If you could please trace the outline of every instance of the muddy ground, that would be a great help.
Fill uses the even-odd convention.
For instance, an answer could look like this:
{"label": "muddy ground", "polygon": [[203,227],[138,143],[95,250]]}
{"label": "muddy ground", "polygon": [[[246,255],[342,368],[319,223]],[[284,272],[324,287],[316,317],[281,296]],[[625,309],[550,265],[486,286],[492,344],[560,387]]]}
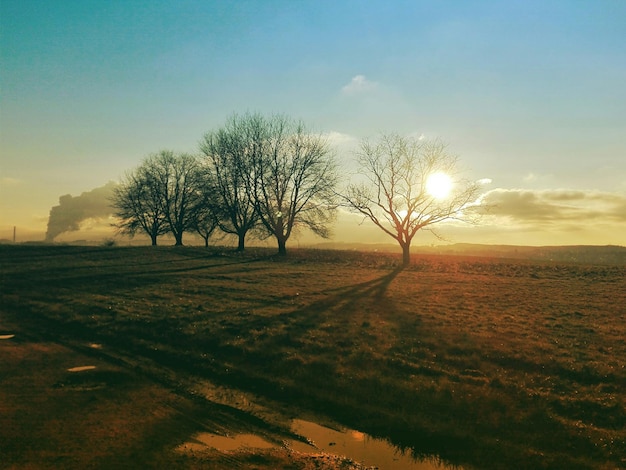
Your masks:
{"label": "muddy ground", "polygon": [[[55,340],[53,331],[47,334],[27,325],[20,325],[0,313],[0,415],[0,468],[21,469],[147,468],[268,469],[359,469],[366,468],[348,459],[323,453],[311,447],[311,453],[292,450],[288,444],[299,439],[281,425],[282,417],[275,415],[275,423],[238,409],[209,400],[196,390],[190,378],[177,377],[164,368],[122,356],[114,351],[107,351],[99,344],[67,339]],[[243,433],[255,434],[275,445],[271,448],[259,449],[241,448],[221,451],[210,447],[195,439],[199,433],[210,433],[228,436]]]}

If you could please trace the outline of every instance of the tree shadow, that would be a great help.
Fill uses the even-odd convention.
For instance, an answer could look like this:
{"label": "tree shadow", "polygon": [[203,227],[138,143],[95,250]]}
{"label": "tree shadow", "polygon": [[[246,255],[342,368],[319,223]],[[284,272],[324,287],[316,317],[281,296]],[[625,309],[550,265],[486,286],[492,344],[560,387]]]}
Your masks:
{"label": "tree shadow", "polygon": [[99,254],[107,252],[102,249],[86,250],[82,249],[60,250],[56,246],[54,251],[47,249],[58,257],[54,262],[33,264],[20,263],[20,258],[16,258],[12,266],[5,266],[0,275],[6,292],[29,292],[35,287],[39,293],[59,294],[64,291],[70,291],[74,293],[94,293],[110,295],[120,291],[125,291],[149,285],[161,285],[179,281],[179,276],[203,271],[207,272],[231,268],[244,269],[248,272],[260,269],[252,266],[271,259],[271,255],[251,257],[222,256],[214,253],[170,259],[153,259],[146,257],[133,255],[124,257],[122,251],[115,252],[120,259],[115,258],[106,263],[92,262],[88,256],[86,262],[78,257],[92,252]]}
{"label": "tree shadow", "polygon": [[333,317],[333,320],[349,318],[341,315],[347,313],[351,315],[358,308],[358,304],[370,302],[374,307],[384,307],[385,311],[393,310],[393,299],[386,295],[388,288],[396,277],[404,270],[404,266],[400,266],[380,277],[354,285],[335,287],[326,291],[327,297],[301,307],[297,309],[282,313],[272,317],[262,317],[255,319],[249,319],[246,325],[246,329],[251,330],[262,328],[272,328],[284,325],[284,335],[290,336],[290,342],[297,342],[299,337],[307,333],[309,329],[317,328],[322,323]]}

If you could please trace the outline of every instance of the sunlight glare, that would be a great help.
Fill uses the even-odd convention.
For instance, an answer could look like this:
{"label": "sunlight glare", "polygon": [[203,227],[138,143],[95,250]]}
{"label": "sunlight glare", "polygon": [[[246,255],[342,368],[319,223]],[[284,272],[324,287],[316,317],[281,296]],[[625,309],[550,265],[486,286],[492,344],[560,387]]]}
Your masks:
{"label": "sunlight glare", "polygon": [[441,199],[446,198],[449,194],[451,190],[453,185],[452,180],[449,175],[441,172],[437,172],[430,175],[427,180],[426,185],[426,191],[432,196],[436,198]]}

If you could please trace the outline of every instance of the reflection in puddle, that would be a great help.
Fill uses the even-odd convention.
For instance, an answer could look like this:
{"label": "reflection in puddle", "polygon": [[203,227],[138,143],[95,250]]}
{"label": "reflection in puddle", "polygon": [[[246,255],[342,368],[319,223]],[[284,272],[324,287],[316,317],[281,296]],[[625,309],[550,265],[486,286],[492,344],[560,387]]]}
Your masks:
{"label": "reflection in puddle", "polygon": [[13,334],[8,334],[6,335],[0,335],[0,340],[6,340],[11,339],[16,336]]}
{"label": "reflection in puddle", "polygon": [[[346,457],[367,466],[372,466],[382,470],[462,470],[462,467],[446,465],[436,457],[424,460],[415,460],[409,452],[404,452],[383,439],[377,439],[364,433],[354,430],[337,431],[305,420],[296,419],[291,422],[291,431],[313,443],[314,446],[295,440],[283,440],[283,444],[291,450],[305,454],[316,454],[323,453]],[[193,440],[178,447],[179,452],[192,451],[200,451],[213,448],[223,451],[231,451],[242,448],[267,449],[280,446],[253,434],[243,434],[227,437],[206,433],[194,436]],[[208,382],[201,381],[197,383],[196,392],[211,401],[227,405],[263,418],[266,415],[271,418],[271,411],[260,405],[250,395],[230,388],[220,387]]]}
{"label": "reflection in puddle", "polygon": [[217,449],[223,451],[231,451],[242,448],[269,449],[277,446],[254,434],[240,434],[229,437],[216,435],[211,433],[200,433],[193,437],[194,440],[181,445],[178,449],[182,451],[187,450],[196,451],[200,451],[208,447]]}
{"label": "reflection in puddle", "polygon": [[[291,450],[305,454],[317,454],[321,451],[325,453],[349,458],[366,466],[372,466],[381,470],[445,470],[454,468],[460,470],[462,467],[452,467],[444,464],[434,457],[430,460],[416,461],[409,453],[404,453],[396,447],[381,439],[377,439],[358,431],[352,430],[338,431],[307,421],[297,419],[292,421],[291,431],[309,440],[313,445],[293,440],[287,440],[282,443]],[[181,445],[176,449],[180,452],[200,452],[211,448],[226,452],[241,449],[267,449],[280,447],[255,434],[240,434],[228,437],[210,433],[198,433],[192,440]]]}
{"label": "reflection in puddle", "polygon": [[[409,453],[405,453],[385,440],[377,439],[358,431],[352,430],[338,431],[307,421],[296,419],[292,423],[292,431],[312,441],[318,449],[325,452],[348,457],[367,466],[374,466],[382,470],[428,470],[459,469],[459,467],[451,467],[439,462],[434,456],[432,460],[422,461],[416,461]],[[305,444],[294,442],[290,447],[301,452],[311,452],[311,447]]]}
{"label": "reflection in puddle", "polygon": [[89,365],[85,366],[80,366],[67,369],[68,372],[80,372],[88,370],[92,370],[96,368],[97,367],[92,365]]}

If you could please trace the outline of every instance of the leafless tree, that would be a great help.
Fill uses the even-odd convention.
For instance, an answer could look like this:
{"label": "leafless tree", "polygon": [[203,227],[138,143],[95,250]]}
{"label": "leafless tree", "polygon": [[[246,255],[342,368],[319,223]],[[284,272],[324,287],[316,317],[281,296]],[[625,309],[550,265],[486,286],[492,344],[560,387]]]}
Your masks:
{"label": "leafless tree", "polygon": [[200,182],[198,182],[196,203],[193,211],[192,228],[201,236],[205,243],[205,247],[209,247],[209,240],[214,234],[219,227],[219,222],[218,218],[219,210],[219,206],[218,193],[212,183],[212,179],[207,172],[201,170]]}
{"label": "leafless tree", "polygon": [[115,210],[114,215],[120,220],[115,225],[119,233],[128,235],[132,237],[138,232],[144,231],[150,238],[152,245],[157,246],[157,237],[170,231],[165,213],[162,198],[162,192],[159,187],[158,183],[145,165],[141,165],[133,171],[126,174],[119,185],[114,188],[111,203]]}
{"label": "leafless tree", "polygon": [[213,188],[216,202],[215,210],[216,220],[221,230],[238,238],[238,251],[245,250],[245,239],[247,234],[258,225],[258,215],[254,201],[247,185],[248,173],[250,165],[244,150],[245,143],[236,118],[232,118],[222,129],[205,134],[200,144],[200,150],[204,157],[204,162],[208,171],[205,174],[205,183]]}
{"label": "leafless tree", "polygon": [[185,153],[177,154],[168,150],[164,150],[149,157],[144,163],[146,170],[156,182],[162,195],[163,210],[171,232],[175,239],[175,244],[179,246],[183,245],[183,232],[193,229],[195,215],[194,210],[198,208],[198,193],[197,189],[200,181],[200,173],[197,159],[193,156]]}
{"label": "leafless tree", "polygon": [[330,234],[329,225],[334,219],[337,203],[335,190],[338,178],[335,162],[326,141],[319,135],[311,134],[302,123],[280,115],[265,118],[259,115],[247,115],[242,118],[240,123],[249,138],[247,147],[250,151],[249,159],[252,170],[248,172],[248,187],[251,189],[261,223],[267,234],[277,240],[279,254],[286,255],[286,242],[294,232],[300,228],[305,228],[326,239]]}
{"label": "leafless tree", "polygon": [[[456,157],[447,153],[446,146],[439,141],[424,141],[392,134],[383,136],[376,142],[363,141],[357,155],[360,168],[359,174],[366,180],[349,185],[343,198],[345,204],[349,210],[361,214],[399,243],[403,253],[403,265],[410,265],[410,248],[412,240],[419,230],[428,230],[439,236],[434,230],[434,225],[452,219],[473,221],[470,207],[478,196],[479,187],[476,183],[458,178],[458,162]],[[453,179],[453,186],[450,194],[445,197],[438,197],[429,192],[428,185],[429,177],[436,173],[442,173]]]}
{"label": "leafless tree", "polygon": [[193,224],[193,228],[196,232],[204,241],[204,246],[207,247],[209,246],[209,240],[215,232],[219,225],[217,221],[211,213],[203,212],[198,214]]}
{"label": "leafless tree", "polygon": [[127,174],[123,182],[115,191],[113,198],[113,205],[116,210],[115,214],[121,221],[116,225],[120,232],[133,236],[139,230],[145,231],[151,238],[152,244],[157,245],[157,236],[171,232],[174,236],[176,245],[183,245],[183,233],[193,228],[194,212],[198,207],[199,198],[197,188],[199,180],[199,168],[196,158],[187,154],[176,154],[172,151],[164,150],[146,158],[135,171]]}
{"label": "leafless tree", "polygon": [[222,230],[239,236],[239,249],[244,249],[244,237],[248,231],[255,230],[266,236],[273,236],[277,239],[279,254],[286,254],[286,242],[299,227],[308,229],[325,238],[329,233],[328,225],[333,220],[336,203],[335,187],[337,182],[336,168],[328,146],[321,136],[310,134],[302,123],[283,116],[274,116],[267,118],[259,114],[234,115],[221,130],[205,135],[200,147],[211,170],[210,175],[218,192],[221,207],[218,219]]}

